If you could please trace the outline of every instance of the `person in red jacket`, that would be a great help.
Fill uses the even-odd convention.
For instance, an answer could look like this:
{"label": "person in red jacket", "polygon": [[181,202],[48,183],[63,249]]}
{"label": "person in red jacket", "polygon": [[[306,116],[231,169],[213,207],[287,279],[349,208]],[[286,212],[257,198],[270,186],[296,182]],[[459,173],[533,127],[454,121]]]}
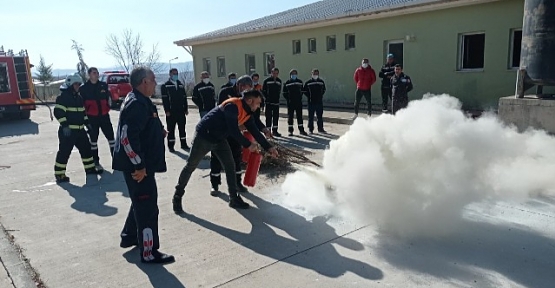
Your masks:
{"label": "person in red jacket", "polygon": [[362,65],[355,70],[354,76],[354,80],[357,86],[355,97],[354,111],[355,113],[353,120],[358,117],[359,106],[363,96],[366,100],[368,108],[368,115],[371,116],[371,87],[376,81],[376,74],[372,67],[369,65],[369,61],[366,57],[362,61]]}

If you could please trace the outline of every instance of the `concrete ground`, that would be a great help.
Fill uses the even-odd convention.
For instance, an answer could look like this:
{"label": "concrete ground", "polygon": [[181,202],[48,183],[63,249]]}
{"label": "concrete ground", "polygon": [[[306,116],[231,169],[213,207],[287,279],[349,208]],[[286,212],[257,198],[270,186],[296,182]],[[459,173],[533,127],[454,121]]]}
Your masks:
{"label": "concrete ground", "polygon": [[[53,166],[57,145],[57,122],[50,122],[47,108],[41,107],[34,113],[30,121],[0,121],[0,223],[14,240],[47,287],[383,287],[554,287],[555,277],[555,197],[534,198],[522,203],[471,204],[466,211],[469,234],[461,234],[439,239],[408,240],[382,233],[373,225],[359,226],[344,220],[321,216],[313,218],[283,206],[280,184],[285,177],[278,175],[261,175],[256,186],[244,198],[254,207],[244,211],[235,211],[226,205],[227,196],[213,197],[209,195],[208,161],[202,161],[200,169],[193,176],[184,199],[187,215],[177,216],[171,210],[171,197],[178,174],[185,163],[187,153],[166,154],[169,172],[157,175],[159,194],[161,251],[175,255],[177,262],[164,266],[140,264],[137,249],[120,249],[119,234],[128,211],[130,202],[121,174],[111,170],[107,140],[100,138],[101,162],[107,170],[101,177],[85,177],[77,150],[73,152],[67,168],[72,184],[56,185],[53,180]],[[307,137],[284,138],[282,142],[304,147],[315,153],[310,158],[319,163],[327,143],[347,130],[349,126],[341,124],[326,124],[327,135],[317,134]],[[0,287],[28,287],[30,282],[16,280],[26,276],[10,256],[14,253],[5,237],[0,240],[1,248]],[[191,136],[199,115],[192,112],[188,120],[187,133]],[[327,116],[348,119],[351,113],[325,112]],[[115,126],[118,113],[114,110],[111,115]],[[285,135],[286,123],[282,121],[280,131]]]}

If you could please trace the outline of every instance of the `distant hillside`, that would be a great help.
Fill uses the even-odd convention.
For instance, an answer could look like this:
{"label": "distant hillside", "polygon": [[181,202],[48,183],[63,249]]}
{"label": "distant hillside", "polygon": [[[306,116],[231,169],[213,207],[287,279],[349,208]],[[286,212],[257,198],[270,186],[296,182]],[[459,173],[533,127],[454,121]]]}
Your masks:
{"label": "distant hillside", "polygon": [[[182,62],[172,63],[172,68],[176,68],[180,71],[189,71],[193,70],[193,61],[188,61],[186,62]],[[75,73],[77,69],[53,69],[53,76],[56,77],[60,76],[61,77]],[[170,68],[169,63],[163,63],[162,66],[161,71],[159,71],[159,74],[163,74],[167,75]],[[124,70],[119,67],[97,67],[102,74],[102,71],[117,70]],[[36,65],[32,70],[33,76],[36,72]]]}

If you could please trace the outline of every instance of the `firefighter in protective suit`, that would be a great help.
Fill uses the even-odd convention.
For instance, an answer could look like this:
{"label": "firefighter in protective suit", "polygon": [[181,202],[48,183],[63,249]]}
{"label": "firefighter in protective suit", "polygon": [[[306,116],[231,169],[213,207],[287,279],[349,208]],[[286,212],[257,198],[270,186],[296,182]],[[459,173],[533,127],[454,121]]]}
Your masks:
{"label": "firefighter in protective suit", "polygon": [[56,104],[54,110],[54,114],[60,125],[58,132],[59,142],[59,149],[56,156],[56,161],[54,171],[56,182],[69,182],[70,178],[66,176],[66,168],[69,157],[74,146],[78,148],[85,170],[86,174],[99,174],[103,172],[96,169],[88,136],[84,128],[90,129],[85,111],[83,100],[79,93],[79,88],[83,81],[77,73],[67,77],[64,84],[60,89],[62,91],[61,95],[56,98]]}

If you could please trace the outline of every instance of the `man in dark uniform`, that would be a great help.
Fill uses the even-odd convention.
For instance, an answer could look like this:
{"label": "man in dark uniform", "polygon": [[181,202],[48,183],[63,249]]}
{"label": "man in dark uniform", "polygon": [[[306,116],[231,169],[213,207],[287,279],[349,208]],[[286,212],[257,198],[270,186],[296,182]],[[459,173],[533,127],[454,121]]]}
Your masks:
{"label": "man in dark uniform", "polygon": [[[278,153],[276,149],[272,147],[261,133],[260,129],[268,136],[270,131],[252,115],[260,107],[261,99],[261,92],[254,90],[244,92],[241,98],[233,97],[225,101],[217,107],[211,110],[196,126],[196,134],[186,166],[181,171],[172,202],[174,213],[183,213],[182,200],[187,185],[193,172],[206,154],[210,152],[217,157],[224,167],[230,196],[229,207],[237,209],[249,209],[249,204],[244,202],[237,191],[237,186],[235,174],[235,162],[227,140],[229,136],[234,137],[241,145],[253,152],[258,151],[258,145],[251,142],[243,136],[239,128],[242,124],[251,133],[258,143],[274,157],[277,157]],[[248,75],[249,85],[252,86],[252,80]],[[237,85],[243,80],[239,79]]]}
{"label": "man in dark uniform", "polygon": [[181,148],[186,150],[190,149],[186,141],[186,129],[185,131],[186,117],[188,114],[188,106],[185,88],[183,84],[178,78],[178,70],[174,68],[169,71],[170,78],[166,83],[161,86],[161,90],[163,105],[165,111],[168,130],[168,147],[171,152],[175,152],[174,146],[176,141],[175,136],[175,126],[177,125],[179,132]]}
{"label": "man in dark uniform", "polygon": [[102,130],[109,143],[111,155],[113,155],[113,151],[115,143],[114,137],[114,133],[109,113],[110,109],[109,100],[111,96],[108,86],[105,82],[99,81],[99,73],[96,67],[92,67],[88,69],[89,80],[80,87],[79,91],[84,100],[85,110],[88,117],[91,128],[89,131],[90,142],[93,156],[97,170],[101,171],[104,168],[100,165],[99,158],[98,147],[97,143],[99,135],[99,131]]}
{"label": "man in dark uniform", "polygon": [[66,176],[66,167],[73,147],[77,147],[79,151],[85,170],[86,174],[100,174],[103,172],[96,170],[89,140],[85,128],[90,129],[84,107],[83,100],[78,91],[82,81],[81,77],[77,73],[67,77],[64,84],[61,88],[62,94],[56,98],[56,104],[54,110],[54,114],[60,125],[58,132],[59,144],[59,149],[56,156],[54,171],[56,183],[69,182],[70,178]]}
{"label": "man in dark uniform", "polygon": [[[261,76],[257,73],[253,73],[251,76],[251,77],[253,81],[253,85],[252,89],[255,90],[263,92],[262,91],[262,86],[259,81],[260,77]],[[265,104],[265,97],[263,93],[262,95],[262,100],[261,107],[254,113],[256,118],[260,119],[261,113],[261,111],[263,111]]]}
{"label": "man in dark uniform", "polygon": [[408,97],[408,93],[413,89],[413,85],[412,81],[409,76],[403,73],[402,65],[398,64],[395,67],[395,74],[391,77],[392,97],[392,114],[394,114],[399,110],[407,107],[409,101]]}
{"label": "man in dark uniform", "polygon": [[159,252],[158,216],[159,212],[157,201],[158,195],[155,174],[166,171],[164,140],[166,133],[158,116],[157,109],[150,99],[155,91],[156,83],[154,74],[149,68],[137,67],[130,73],[130,82],[134,90],[127,95],[122,105],[117,133],[117,140],[113,160],[113,169],[122,171],[128,188],[131,201],[131,207],[121,234],[120,247],[125,248],[138,245],[142,263],[169,263],[175,261],[175,257]]}
{"label": "man in dark uniform", "polygon": [[308,98],[308,127],[311,134],[313,133],[314,127],[314,114],[316,114],[317,122],[318,132],[322,133],[326,133],[323,127],[323,95],[325,94],[326,90],[325,82],[319,77],[319,69],[313,69],[312,72],[311,79],[305,82],[303,91]]}
{"label": "man in dark uniform", "polygon": [[388,100],[391,100],[392,96],[391,84],[390,81],[391,77],[395,74],[395,67],[396,63],[395,63],[393,54],[387,54],[387,61],[382,67],[379,73],[379,77],[382,78],[381,84],[382,106],[382,112],[384,113],[388,112]]}
{"label": "man in dark uniform", "polygon": [[281,134],[278,132],[279,110],[279,102],[282,89],[282,80],[278,77],[279,73],[279,69],[274,67],[271,71],[271,76],[265,79],[263,83],[262,91],[265,98],[265,107],[266,127],[271,128],[273,135],[281,138]]}
{"label": "man in dark uniform", "polygon": [[[252,90],[252,79],[248,76],[241,76],[233,86],[221,90],[219,96],[218,105],[220,105],[230,98],[241,98],[243,91]],[[242,183],[241,175],[243,173],[241,165],[242,159],[242,148],[240,143],[232,136],[228,136],[227,139],[229,146],[231,150],[235,165],[236,179],[238,192],[245,193],[249,191]],[[210,164],[211,172],[210,171],[211,189],[211,195],[217,195],[218,191],[218,187],[221,183],[221,175],[222,165],[220,161],[217,157],[212,156]]]}
{"label": "man in dark uniform", "polygon": [[288,114],[288,128],[289,136],[293,136],[294,127],[293,123],[295,114],[296,114],[298,128],[301,135],[307,135],[304,129],[303,122],[302,110],[303,86],[303,81],[298,78],[298,74],[297,70],[293,69],[290,72],[290,79],[286,81],[283,87],[283,97],[287,100]]}
{"label": "man in dark uniform", "polygon": [[210,74],[206,71],[201,72],[201,81],[194,87],[193,91],[192,100],[199,109],[200,117],[204,117],[208,112],[216,106],[215,88],[213,84],[211,83],[210,78]]}
{"label": "man in dark uniform", "polygon": [[232,72],[228,74],[227,79],[228,77],[228,82],[222,85],[220,88],[221,89],[227,88],[232,86],[236,84],[237,78],[236,73]]}

